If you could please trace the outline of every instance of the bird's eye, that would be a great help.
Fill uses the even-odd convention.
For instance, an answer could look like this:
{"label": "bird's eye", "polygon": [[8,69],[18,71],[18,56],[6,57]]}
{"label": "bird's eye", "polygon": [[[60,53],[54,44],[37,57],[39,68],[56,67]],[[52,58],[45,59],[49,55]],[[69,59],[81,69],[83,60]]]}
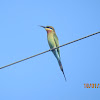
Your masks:
{"label": "bird's eye", "polygon": [[52,29],[51,26],[50,29]]}
{"label": "bird's eye", "polygon": [[47,27],[45,28],[49,28],[51,27]]}
{"label": "bird's eye", "polygon": [[51,29],[53,28],[50,27],[45,27]]}

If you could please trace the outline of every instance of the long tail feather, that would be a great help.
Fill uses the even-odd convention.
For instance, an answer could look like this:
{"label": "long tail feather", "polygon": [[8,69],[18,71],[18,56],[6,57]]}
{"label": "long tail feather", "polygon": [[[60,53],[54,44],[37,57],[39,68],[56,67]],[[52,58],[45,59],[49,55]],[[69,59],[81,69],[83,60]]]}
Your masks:
{"label": "long tail feather", "polygon": [[66,77],[63,70],[62,64],[60,60],[58,60],[59,65],[62,72],[64,76],[66,82]]}

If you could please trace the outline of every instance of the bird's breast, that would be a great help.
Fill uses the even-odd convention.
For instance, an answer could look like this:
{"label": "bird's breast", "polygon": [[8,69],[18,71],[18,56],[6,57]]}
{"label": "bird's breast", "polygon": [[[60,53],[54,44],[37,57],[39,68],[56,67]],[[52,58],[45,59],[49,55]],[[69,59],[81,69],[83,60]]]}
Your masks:
{"label": "bird's breast", "polygon": [[54,38],[52,32],[51,34],[47,34],[48,43],[50,47],[50,48],[54,48],[55,46]]}
{"label": "bird's breast", "polygon": [[52,40],[53,38],[53,34],[52,33],[48,33],[47,36],[48,40]]}

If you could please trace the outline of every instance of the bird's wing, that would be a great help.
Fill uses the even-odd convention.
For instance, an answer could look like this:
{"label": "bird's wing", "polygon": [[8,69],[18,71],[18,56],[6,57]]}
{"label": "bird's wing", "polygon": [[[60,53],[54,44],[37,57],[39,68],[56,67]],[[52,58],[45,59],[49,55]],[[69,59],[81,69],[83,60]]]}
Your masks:
{"label": "bird's wing", "polygon": [[[54,34],[54,39],[56,46],[57,47],[59,46],[59,43],[58,38],[56,34]],[[57,51],[59,55],[60,58],[60,49],[58,47],[57,50]]]}

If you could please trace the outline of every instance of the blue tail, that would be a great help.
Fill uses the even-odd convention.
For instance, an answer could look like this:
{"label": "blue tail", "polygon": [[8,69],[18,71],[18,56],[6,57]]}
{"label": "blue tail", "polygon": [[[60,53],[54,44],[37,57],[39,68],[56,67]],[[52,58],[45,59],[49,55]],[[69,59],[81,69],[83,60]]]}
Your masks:
{"label": "blue tail", "polygon": [[57,59],[61,70],[64,76],[64,77],[66,81],[66,77],[64,73],[62,65],[59,54],[58,55],[57,49],[51,51],[53,52],[53,53]]}
{"label": "blue tail", "polygon": [[61,60],[58,60],[59,65],[62,72],[64,76],[66,82],[66,77],[64,73],[62,65]]}

